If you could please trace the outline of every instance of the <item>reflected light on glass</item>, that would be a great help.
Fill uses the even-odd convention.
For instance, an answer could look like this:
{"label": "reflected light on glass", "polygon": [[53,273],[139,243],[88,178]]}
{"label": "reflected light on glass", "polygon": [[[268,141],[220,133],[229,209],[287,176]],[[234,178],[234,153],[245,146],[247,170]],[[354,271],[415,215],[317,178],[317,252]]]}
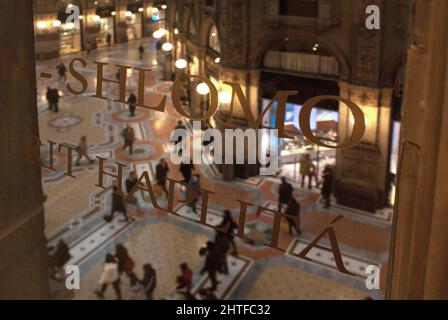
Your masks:
{"label": "reflected light on glass", "polygon": [[226,91],[222,91],[221,93],[220,91],[218,98],[219,96],[219,101],[224,104],[227,104],[231,102],[231,100],[232,96],[230,92]]}
{"label": "reflected light on glass", "polygon": [[167,42],[162,45],[162,50],[166,52],[171,51],[173,49],[173,45],[171,43]]}
{"label": "reflected light on glass", "polygon": [[184,59],[178,59],[175,63],[176,68],[181,69],[183,69],[187,67],[187,61]]}
{"label": "reflected light on glass", "polygon": [[205,95],[211,92],[210,91],[210,90],[207,84],[205,83],[201,83],[197,85],[196,89],[197,93],[202,94],[200,95]]}

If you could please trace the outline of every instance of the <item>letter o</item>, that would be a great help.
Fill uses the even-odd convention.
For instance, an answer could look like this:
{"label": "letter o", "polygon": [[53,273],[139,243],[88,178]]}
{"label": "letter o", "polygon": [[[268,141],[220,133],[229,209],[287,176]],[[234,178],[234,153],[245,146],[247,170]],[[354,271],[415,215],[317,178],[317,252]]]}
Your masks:
{"label": "letter o", "polygon": [[[301,110],[299,116],[299,125],[302,132],[305,137],[312,142],[320,146],[333,149],[346,149],[351,148],[360,143],[365,133],[366,128],[364,114],[358,105],[347,99],[341,97],[328,95],[318,96],[306,101]],[[312,108],[320,102],[328,99],[333,99],[344,103],[351,111],[354,117],[353,131],[349,142],[336,146],[331,146],[324,143],[314,135],[310,127],[309,119],[310,120]]]}
{"label": "letter o", "polygon": [[[183,116],[192,120],[206,120],[213,116],[217,110],[218,106],[218,94],[217,90],[213,84],[210,80],[204,77],[193,75],[187,76],[183,75],[176,79],[172,88],[172,101],[175,108],[179,114]],[[182,83],[188,79],[188,77],[201,79],[209,87],[211,99],[210,104],[210,108],[205,116],[195,116],[187,114],[183,109],[180,102],[181,94],[181,89]]]}

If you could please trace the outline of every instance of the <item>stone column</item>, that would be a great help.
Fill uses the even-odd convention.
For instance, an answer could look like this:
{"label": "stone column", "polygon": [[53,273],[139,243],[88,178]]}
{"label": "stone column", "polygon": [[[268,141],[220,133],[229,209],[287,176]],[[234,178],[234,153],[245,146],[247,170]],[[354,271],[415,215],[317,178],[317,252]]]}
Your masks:
{"label": "stone column", "polygon": [[0,124],[0,144],[2,148],[0,160],[0,236],[0,299],[48,299],[48,274],[46,244],[44,232],[43,200],[40,165],[35,161],[27,161],[27,144],[32,136],[38,136],[38,130],[34,54],[33,21],[32,2],[27,0],[4,1],[0,15],[0,40],[1,45],[0,94],[2,98]]}
{"label": "stone column", "polygon": [[407,73],[405,85],[404,108],[401,137],[400,160],[398,174],[397,196],[392,247],[387,295],[389,299],[448,299],[448,252],[447,248],[448,240],[448,127],[448,38],[443,31],[448,29],[448,0],[416,0],[412,45],[408,52]]}
{"label": "stone column", "polygon": [[[392,88],[377,88],[348,84],[340,81],[340,96],[350,100],[355,103],[361,108],[365,115],[366,131],[362,143],[348,150],[337,151],[335,196],[340,204],[372,212],[386,204],[387,194],[387,183],[389,152],[391,111]],[[339,141],[347,141],[350,137],[354,122],[352,114],[344,104],[340,103],[339,110]]]}
{"label": "stone column", "polygon": [[[353,148],[337,152],[335,195],[340,204],[371,212],[386,205],[387,193],[386,182],[388,171],[390,121],[391,93],[391,88],[381,88],[379,83],[381,67],[382,30],[367,30],[365,26],[365,8],[371,4],[375,4],[383,11],[384,0],[361,0],[356,2],[355,10],[356,14],[352,51],[353,59],[352,63],[353,67],[350,82],[339,82],[341,97],[347,98],[358,104],[366,115],[366,133],[362,142]],[[353,124],[352,116],[344,105],[340,103],[339,120],[339,129],[340,141],[344,141],[350,137]]]}

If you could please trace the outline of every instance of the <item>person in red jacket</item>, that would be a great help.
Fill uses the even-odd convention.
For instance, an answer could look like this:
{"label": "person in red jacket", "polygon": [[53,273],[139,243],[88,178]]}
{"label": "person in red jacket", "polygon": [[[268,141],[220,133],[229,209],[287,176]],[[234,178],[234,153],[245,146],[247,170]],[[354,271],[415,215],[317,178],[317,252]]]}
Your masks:
{"label": "person in red jacket", "polygon": [[182,273],[181,275],[177,277],[177,281],[178,285],[176,289],[178,290],[182,289],[186,289],[186,293],[189,294],[192,287],[192,282],[193,274],[192,270],[188,267],[187,263],[181,263],[180,268]]}

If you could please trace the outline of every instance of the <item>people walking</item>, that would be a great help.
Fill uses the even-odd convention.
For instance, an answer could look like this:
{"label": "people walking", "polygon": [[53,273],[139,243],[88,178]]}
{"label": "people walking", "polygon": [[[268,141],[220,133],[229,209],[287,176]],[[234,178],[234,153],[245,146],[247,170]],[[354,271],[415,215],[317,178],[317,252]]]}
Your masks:
{"label": "people walking", "polygon": [[53,104],[51,100],[52,100],[52,96],[50,96],[54,93],[52,93],[52,89],[48,86],[47,87],[46,97],[48,104],[48,110],[52,111],[53,109]]}
{"label": "people walking", "polygon": [[223,213],[223,218],[220,224],[216,226],[217,228],[221,230],[222,233],[224,233],[228,241],[232,246],[233,252],[232,250],[232,255],[237,256],[238,254],[237,248],[234,237],[234,230],[235,230],[239,229],[237,224],[233,219],[231,212],[231,211],[226,209]]}
{"label": "people walking", "polygon": [[108,220],[112,221],[115,213],[117,212],[122,214],[124,218],[123,222],[127,222],[129,220],[124,202],[124,199],[122,195],[118,193],[118,187],[114,185],[113,189],[112,198],[112,207],[110,217],[109,215]]}
{"label": "people walking", "polygon": [[192,286],[193,271],[189,268],[187,263],[183,263],[180,265],[181,275],[177,277],[177,284],[178,284],[176,289],[178,290],[185,289],[186,294],[190,293]]}
{"label": "people walking", "polygon": [[291,184],[287,182],[286,178],[282,176],[281,180],[281,184],[279,185],[278,194],[278,211],[281,212],[283,204],[284,205],[286,205],[293,195],[293,188]]}
{"label": "people walking", "polygon": [[49,102],[49,109],[57,113],[59,110],[58,105],[60,96],[59,93],[58,89],[56,88],[50,89],[49,87],[49,89],[47,92],[47,98]]}
{"label": "people walking", "polygon": [[207,273],[212,285],[209,290],[216,291],[218,283],[216,275],[217,272],[220,268],[220,258],[218,253],[215,248],[214,243],[210,241],[208,241],[205,249],[199,252],[206,255],[204,266],[199,274],[203,275],[206,271]]}
{"label": "people walking", "polygon": [[108,46],[111,46],[112,40],[112,35],[108,32],[106,35],[106,41]]}
{"label": "people walking", "polygon": [[87,56],[89,56],[92,49],[92,44],[90,40],[89,39],[86,43],[86,46],[85,47],[87,52]]}
{"label": "people walking", "polygon": [[79,143],[77,148],[78,152],[78,157],[75,164],[77,166],[81,165],[80,164],[80,160],[84,157],[90,162],[88,163],[92,163],[96,160],[90,158],[88,155],[88,149],[87,140],[86,136],[82,136]]}
{"label": "people walking", "polygon": [[169,193],[167,189],[166,184],[167,175],[169,171],[169,168],[164,158],[161,158],[159,162],[156,167],[156,183],[162,188],[165,193],[168,199]]}
{"label": "people walking", "polygon": [[60,80],[66,81],[66,74],[67,70],[64,64],[64,63],[61,62],[56,68],[60,78]]}
{"label": "people walking", "polygon": [[330,208],[331,198],[331,197],[333,190],[333,173],[332,169],[328,166],[326,166],[322,174],[323,182],[321,193],[325,201],[324,208]]}
{"label": "people walking", "polygon": [[197,214],[197,210],[196,206],[199,199],[201,195],[200,176],[196,175],[191,178],[189,184],[188,182],[187,195],[187,199],[191,200],[188,205],[189,205],[194,213]]}
{"label": "people walking", "polygon": [[143,46],[143,44],[140,44],[139,48],[138,46],[139,58],[140,60],[143,59],[144,55],[144,50],[145,50]]}
{"label": "people walking", "polygon": [[114,256],[117,262],[118,266],[118,271],[121,276],[123,272],[129,276],[133,271],[134,265],[135,265],[134,261],[129,255],[128,250],[125,246],[121,244],[117,244],[115,247],[115,256]]}
{"label": "people walking", "polygon": [[305,186],[305,179],[308,178],[308,187],[311,191],[312,187],[312,174],[314,171],[314,167],[313,163],[309,154],[303,154],[299,161],[300,165],[300,172],[302,179],[301,183],[301,187],[304,188]]}
{"label": "people walking", "polygon": [[127,101],[129,105],[130,116],[133,117],[135,116],[135,113],[137,100],[136,96],[132,93],[131,93]]}
{"label": "people walking", "polygon": [[129,195],[130,194],[137,184],[138,180],[137,174],[135,171],[131,171],[129,174],[129,175],[125,182],[126,191]]}
{"label": "people walking", "polygon": [[180,165],[180,169],[179,169],[184,179],[183,180],[184,183],[188,184],[190,181],[192,175],[192,171],[195,169],[193,164],[190,159],[189,163],[188,161],[182,161]]}
{"label": "people walking", "polygon": [[142,280],[141,283],[143,287],[143,291],[147,300],[153,300],[154,298],[153,294],[156,287],[156,272],[153,268],[151,264],[148,263],[143,266],[143,269],[144,275]]}
{"label": "people walking", "polygon": [[129,152],[132,156],[133,152],[133,145],[135,141],[135,135],[134,130],[128,123],[125,128],[124,128],[122,132],[122,136],[124,139],[124,145],[123,150],[126,150],[126,148],[129,148]]}
{"label": "people walking", "polygon": [[289,227],[289,232],[292,237],[293,234],[292,230],[295,229],[297,235],[301,235],[300,224],[300,205],[294,197],[291,197],[288,202],[284,214],[288,215],[288,217],[286,217]]}
{"label": "people walking", "polygon": [[112,285],[115,292],[118,300],[122,300],[119,274],[118,269],[118,265],[113,255],[111,254],[107,254],[103,266],[103,270],[99,281],[100,289],[96,290],[95,293],[100,299],[104,298],[104,294],[108,286]]}

